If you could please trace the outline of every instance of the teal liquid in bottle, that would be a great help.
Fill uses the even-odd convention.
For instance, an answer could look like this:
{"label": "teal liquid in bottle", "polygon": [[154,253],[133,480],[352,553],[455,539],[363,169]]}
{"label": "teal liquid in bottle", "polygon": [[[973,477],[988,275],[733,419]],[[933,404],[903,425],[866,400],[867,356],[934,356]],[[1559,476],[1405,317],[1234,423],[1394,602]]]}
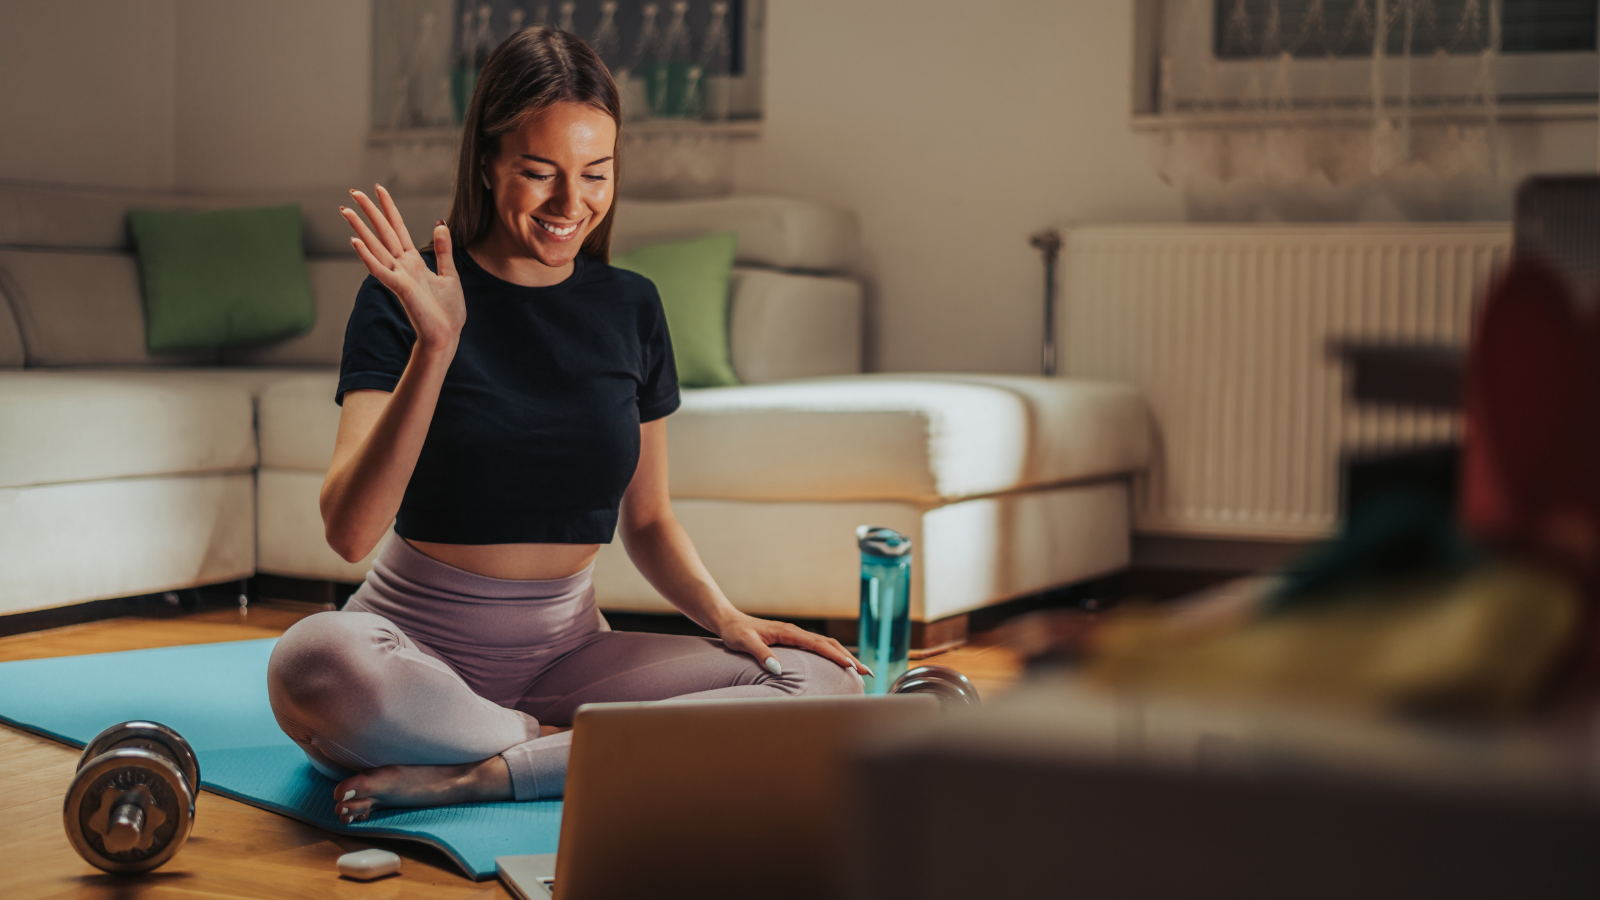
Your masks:
{"label": "teal liquid in bottle", "polygon": [[856,529],[861,558],[861,590],[858,628],[857,657],[876,674],[865,678],[868,694],[886,694],[889,688],[908,669],[910,622],[911,540],[889,528],[862,526]]}

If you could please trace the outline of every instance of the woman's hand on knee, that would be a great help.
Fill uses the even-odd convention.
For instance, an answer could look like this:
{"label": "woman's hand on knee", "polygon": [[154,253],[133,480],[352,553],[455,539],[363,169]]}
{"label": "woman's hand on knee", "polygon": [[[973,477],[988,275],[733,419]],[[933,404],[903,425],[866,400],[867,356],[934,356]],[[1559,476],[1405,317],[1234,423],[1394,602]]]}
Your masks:
{"label": "woman's hand on knee", "polygon": [[807,631],[793,624],[761,619],[741,613],[720,624],[718,635],[728,648],[749,654],[775,674],[782,674],[782,667],[770,648],[774,646],[791,646],[812,652],[860,674],[869,675],[873,674],[835,639]]}

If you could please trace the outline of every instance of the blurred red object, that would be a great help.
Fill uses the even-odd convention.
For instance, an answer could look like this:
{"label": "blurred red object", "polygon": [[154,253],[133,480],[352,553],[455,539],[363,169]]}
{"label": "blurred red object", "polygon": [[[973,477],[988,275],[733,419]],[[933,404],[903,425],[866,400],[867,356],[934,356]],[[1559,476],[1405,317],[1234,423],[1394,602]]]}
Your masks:
{"label": "blurred red object", "polygon": [[1467,368],[1467,435],[1463,469],[1462,516],[1470,534],[1489,545],[1535,557],[1560,568],[1582,581],[1591,602],[1600,583],[1600,316],[1582,314],[1568,294],[1564,282],[1538,261],[1518,260],[1491,292],[1479,320]]}
{"label": "blurred red object", "polygon": [[1553,566],[1574,579],[1584,599],[1586,620],[1565,672],[1554,682],[1555,699],[1585,697],[1600,690],[1600,313],[1580,311],[1562,278],[1536,259],[1518,259],[1490,293],[1478,321],[1467,365],[1465,446],[1462,470],[1461,515],[1466,532],[1486,546]]}

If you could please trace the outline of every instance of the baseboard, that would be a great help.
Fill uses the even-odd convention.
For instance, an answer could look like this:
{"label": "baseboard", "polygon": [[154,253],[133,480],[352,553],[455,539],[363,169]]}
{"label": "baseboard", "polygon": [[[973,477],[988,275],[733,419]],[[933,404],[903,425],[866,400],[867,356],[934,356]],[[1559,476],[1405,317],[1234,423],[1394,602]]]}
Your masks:
{"label": "baseboard", "polygon": [[183,615],[210,608],[238,608],[242,583],[245,596],[253,601],[255,597],[253,579],[233,580],[217,584],[144,595],[96,600],[59,607],[16,613],[0,616],[0,637],[33,632],[122,617],[158,618]]}
{"label": "baseboard", "polygon": [[324,609],[338,609],[361,584],[301,578],[263,573],[258,573],[254,579],[259,597],[265,600],[284,601],[299,604],[312,604]]}

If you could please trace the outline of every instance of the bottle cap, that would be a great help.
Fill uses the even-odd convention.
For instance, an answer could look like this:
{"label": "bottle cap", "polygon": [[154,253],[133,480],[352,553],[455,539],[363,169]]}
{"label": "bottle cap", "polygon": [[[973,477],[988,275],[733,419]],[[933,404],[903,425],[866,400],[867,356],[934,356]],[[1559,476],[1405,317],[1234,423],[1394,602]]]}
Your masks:
{"label": "bottle cap", "polygon": [[863,525],[857,528],[856,534],[861,552],[872,555],[892,558],[906,556],[911,552],[912,542],[908,537],[892,529],[885,527]]}

